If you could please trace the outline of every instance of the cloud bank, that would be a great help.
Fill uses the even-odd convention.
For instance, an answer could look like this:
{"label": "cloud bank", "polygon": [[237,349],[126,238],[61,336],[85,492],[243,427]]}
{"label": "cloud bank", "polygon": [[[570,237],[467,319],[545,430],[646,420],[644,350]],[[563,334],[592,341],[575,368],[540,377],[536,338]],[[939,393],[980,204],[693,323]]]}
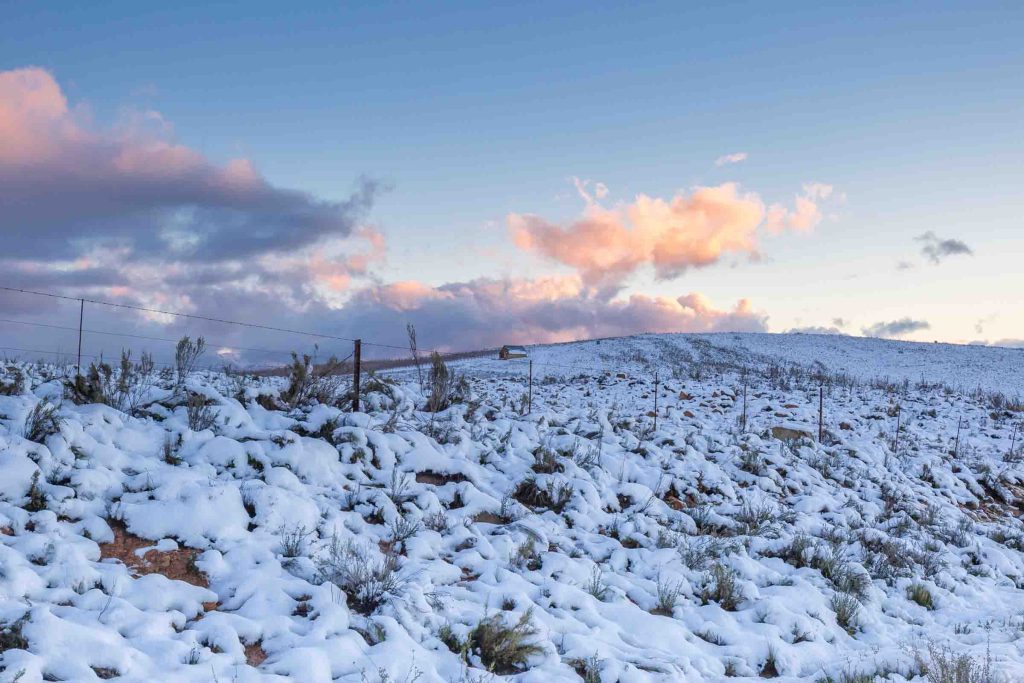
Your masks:
{"label": "cloud bank", "polygon": [[0,207],[0,223],[11,228],[5,242],[6,255],[27,256],[39,253],[42,244],[55,257],[71,257],[90,247],[127,248],[134,256],[167,256],[179,261],[207,262],[307,247],[323,239],[347,237],[368,211],[380,187],[365,180],[346,201],[321,200],[303,192],[274,186],[259,174],[247,159],[235,159],[219,166],[197,152],[168,139],[166,122],[155,112],[140,113],[121,126],[106,131],[90,124],[86,116],[69,108],[67,100],[52,74],[40,68],[29,67],[0,73],[0,186],[4,195]]}

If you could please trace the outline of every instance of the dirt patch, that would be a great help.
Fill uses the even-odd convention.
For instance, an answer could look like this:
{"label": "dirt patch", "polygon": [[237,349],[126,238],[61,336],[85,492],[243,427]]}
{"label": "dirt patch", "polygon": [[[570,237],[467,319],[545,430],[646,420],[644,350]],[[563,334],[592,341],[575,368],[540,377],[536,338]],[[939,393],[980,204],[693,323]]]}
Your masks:
{"label": "dirt patch", "polygon": [[488,511],[484,511],[476,514],[472,518],[474,522],[481,523],[485,523],[499,525],[505,524],[507,520],[499,515]]}
{"label": "dirt patch", "polygon": [[439,473],[428,470],[416,474],[415,479],[417,483],[424,483],[439,486],[454,482],[457,483],[466,481],[466,477],[459,473],[449,474]]}
{"label": "dirt patch", "polygon": [[[199,551],[184,547],[169,551],[149,550],[140,556],[136,551],[153,546],[155,542],[132,534],[121,523],[109,522],[114,534],[113,542],[100,544],[101,558],[106,559],[112,558],[121,561],[136,575],[160,574],[170,579],[183,581],[195,586],[209,588],[208,578],[194,564]],[[208,611],[216,607],[216,603],[204,603],[204,608]]]}
{"label": "dirt patch", "polygon": [[258,667],[267,659],[267,655],[262,647],[261,640],[254,643],[244,645],[244,651],[247,664],[254,667]]}

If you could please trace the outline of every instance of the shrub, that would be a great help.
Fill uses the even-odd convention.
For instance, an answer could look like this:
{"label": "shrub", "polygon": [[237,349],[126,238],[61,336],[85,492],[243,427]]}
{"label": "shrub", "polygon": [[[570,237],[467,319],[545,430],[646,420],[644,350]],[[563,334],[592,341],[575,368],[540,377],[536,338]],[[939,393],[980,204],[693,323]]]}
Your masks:
{"label": "shrub", "polygon": [[478,655],[481,662],[488,671],[500,675],[513,674],[523,670],[530,657],[543,651],[540,646],[529,641],[538,634],[538,630],[531,624],[532,611],[527,611],[511,626],[506,624],[502,615],[497,614],[484,618],[469,634],[467,641],[469,651]]}
{"label": "shrub", "polygon": [[24,616],[12,622],[6,624],[0,625],[0,654],[7,652],[9,650],[27,650],[29,646],[28,640],[23,634],[23,630],[29,619],[29,615],[25,614]]}
{"label": "shrub", "polygon": [[345,376],[342,372],[343,363],[333,356],[320,365],[316,364],[316,351],[313,355],[307,354],[299,355],[292,351],[292,362],[289,368],[289,385],[280,397],[292,408],[310,403],[313,399],[323,404],[331,404],[338,396],[341,386],[345,381]]}
{"label": "shrub", "polygon": [[281,554],[286,558],[296,558],[305,554],[306,540],[313,532],[309,530],[303,525],[296,525],[289,528],[283,527],[279,530],[280,536]]}
{"label": "shrub", "polygon": [[42,444],[49,435],[59,433],[63,420],[57,416],[58,408],[51,404],[40,401],[35,405],[26,418],[23,428],[23,435],[27,440]]}
{"label": "shrub", "polygon": [[836,616],[837,623],[844,628],[847,632],[851,634],[856,631],[857,625],[857,619],[860,608],[860,603],[854,596],[843,593],[836,593],[831,600],[831,606]]}
{"label": "shrub", "polygon": [[451,522],[448,517],[447,513],[443,510],[439,510],[435,512],[427,514],[424,518],[424,524],[427,529],[440,533],[445,533],[451,528]]}
{"label": "shrub", "polygon": [[735,546],[729,542],[718,538],[701,536],[695,538],[685,537],[679,547],[678,551],[683,564],[691,569],[702,570],[710,564],[713,560],[717,560],[735,550]]}
{"label": "shrub", "polygon": [[680,594],[683,582],[663,580],[660,576],[657,583],[657,604],[655,609],[655,613],[671,616]]}
{"label": "shrub", "polygon": [[422,526],[421,521],[399,516],[390,522],[388,526],[390,532],[389,539],[392,544],[396,546],[403,545],[410,539],[414,537],[421,530]]}
{"label": "shrub", "polygon": [[9,381],[5,379],[0,379],[0,395],[19,395],[23,393],[25,389],[25,379],[24,374],[20,368],[16,367],[9,367],[4,369],[11,374],[11,378]]}
{"label": "shrub", "polygon": [[512,494],[513,498],[525,506],[535,509],[550,509],[560,514],[572,498],[573,488],[569,483],[559,484],[550,479],[543,487],[539,485],[536,479],[531,476],[520,482]]}
{"label": "shrub", "polygon": [[177,343],[175,355],[175,366],[176,374],[175,391],[179,391],[183,386],[186,378],[193,371],[200,356],[204,353],[206,346],[204,337],[199,337],[193,342],[188,336],[184,336]]}
{"label": "shrub", "polygon": [[78,375],[66,385],[67,391],[74,403],[79,405],[94,403],[104,404],[131,415],[137,414],[154,383],[154,371],[155,365],[150,354],[143,352],[138,363],[132,362],[130,350],[123,350],[121,356],[120,365],[117,371],[101,359],[98,364],[93,361],[84,375]]}
{"label": "shrub", "polygon": [[371,560],[369,550],[350,541],[343,544],[333,536],[326,552],[317,559],[317,566],[321,579],[334,584],[346,594],[350,608],[363,615],[372,614],[390,599],[400,594],[405,588],[406,580],[398,573],[398,557],[388,554],[378,561]]}
{"label": "shrub", "polygon": [[979,661],[965,653],[956,654],[947,647],[940,648],[929,645],[929,662],[919,662],[927,676],[929,683],[993,683],[994,679],[990,656],[987,655]]}
{"label": "shrub", "polygon": [[216,417],[216,413],[212,407],[206,403],[206,399],[202,395],[193,393],[189,395],[186,405],[186,411],[189,428],[193,431],[198,432],[211,428],[215,423]]}
{"label": "shrub", "polygon": [[717,562],[705,576],[705,584],[701,595],[702,605],[711,602],[717,602],[724,610],[731,611],[736,610],[743,596],[737,581],[737,576],[734,570],[727,566]]}
{"label": "shrub", "polygon": [[908,598],[919,605],[930,610],[934,609],[934,603],[933,598],[927,586],[919,583],[914,583],[909,586],[907,590]]}
{"label": "shrub", "polygon": [[605,581],[603,571],[600,567],[595,566],[592,571],[585,587],[586,591],[596,599],[603,602],[606,598],[609,590],[609,586]]}
{"label": "shrub", "polygon": [[47,509],[48,498],[39,485],[40,473],[38,470],[33,474],[27,494],[28,500],[24,507],[24,509],[30,512],[38,512]]}
{"label": "shrub", "polygon": [[428,376],[428,396],[426,410],[433,413],[444,410],[454,404],[463,402],[469,393],[469,388],[464,376],[457,374],[448,367],[441,356],[436,351],[431,354],[431,366]]}

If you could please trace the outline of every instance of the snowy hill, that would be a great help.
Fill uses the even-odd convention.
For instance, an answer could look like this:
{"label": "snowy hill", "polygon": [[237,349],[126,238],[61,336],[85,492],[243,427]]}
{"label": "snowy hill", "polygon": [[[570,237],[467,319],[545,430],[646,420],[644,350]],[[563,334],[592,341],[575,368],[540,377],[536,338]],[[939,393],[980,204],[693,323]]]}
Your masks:
{"label": "snowy hill", "polygon": [[[523,361],[461,360],[450,368],[467,376],[420,389],[415,369],[363,381],[363,413],[350,413],[334,377],[260,378],[212,373],[138,375],[69,388],[61,368],[7,363],[0,377],[0,681],[422,681],[744,681],[1012,681],[1024,679],[1024,458],[1019,351],[798,335],[650,335],[534,348],[533,412]],[[824,436],[817,440],[820,397]]]}

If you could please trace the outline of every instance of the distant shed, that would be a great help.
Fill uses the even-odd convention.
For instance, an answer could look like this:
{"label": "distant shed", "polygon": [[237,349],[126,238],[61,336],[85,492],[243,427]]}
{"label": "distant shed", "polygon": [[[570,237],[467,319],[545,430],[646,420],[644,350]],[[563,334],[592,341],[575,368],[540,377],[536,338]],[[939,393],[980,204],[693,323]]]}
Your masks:
{"label": "distant shed", "polygon": [[503,345],[499,351],[499,359],[506,360],[520,358],[525,358],[528,356],[526,348],[524,346],[512,345]]}

